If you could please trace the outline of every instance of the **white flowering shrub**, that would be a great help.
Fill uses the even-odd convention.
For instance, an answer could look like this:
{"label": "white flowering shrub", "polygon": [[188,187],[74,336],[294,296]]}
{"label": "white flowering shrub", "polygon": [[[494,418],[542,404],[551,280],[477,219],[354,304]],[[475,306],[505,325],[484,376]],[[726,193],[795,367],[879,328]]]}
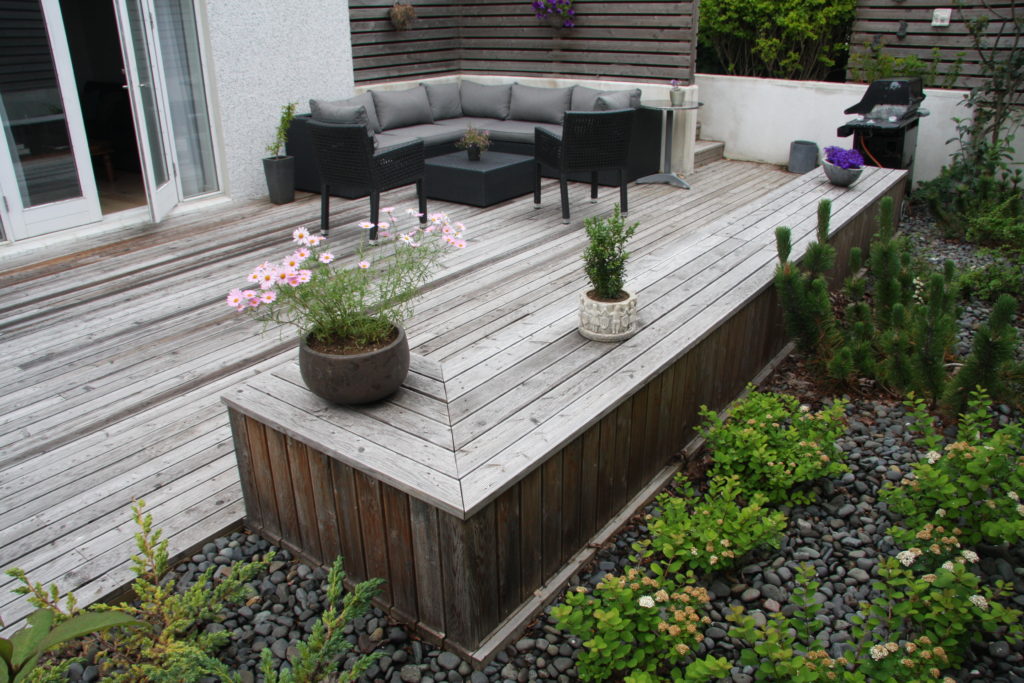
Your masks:
{"label": "white flowering shrub", "polygon": [[1020,501],[1020,493],[1024,490],[1024,432],[1018,422],[996,429],[992,429],[988,395],[980,391],[972,397],[970,411],[962,416],[956,441],[943,447],[932,419],[920,399],[912,398],[907,404],[915,421],[912,427],[923,434],[917,443],[931,448],[912,469],[913,476],[883,489],[880,496],[902,520],[888,531],[902,547],[921,555],[934,566],[958,554],[961,548],[972,548],[980,543],[999,544],[1020,542],[1024,537],[1024,507]]}

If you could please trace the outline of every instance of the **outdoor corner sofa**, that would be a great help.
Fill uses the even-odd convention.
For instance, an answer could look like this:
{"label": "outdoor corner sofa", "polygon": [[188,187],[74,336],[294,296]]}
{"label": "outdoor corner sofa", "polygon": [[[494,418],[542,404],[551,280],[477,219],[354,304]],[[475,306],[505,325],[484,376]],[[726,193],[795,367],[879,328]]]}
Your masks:
{"label": "outdoor corner sofa", "polygon": [[[309,123],[311,119],[332,123],[365,124],[378,151],[422,138],[426,157],[434,157],[456,151],[455,143],[470,126],[489,131],[493,150],[533,157],[535,128],[541,128],[560,136],[565,111],[595,111],[634,108],[627,172],[627,181],[658,172],[660,163],[661,139],[661,120],[659,111],[640,109],[640,89],[604,91],[582,86],[558,88],[535,87],[518,84],[486,85],[463,79],[460,83],[423,84],[400,90],[374,90],[340,101],[310,100],[311,113],[295,116],[288,134],[287,153],[295,158],[295,181],[297,189],[317,193],[321,192],[321,180],[315,161]],[[336,197],[355,198],[367,195],[364,188],[331,186],[330,193]],[[601,172],[598,181],[604,185],[618,186],[617,174]],[[590,182],[589,172],[568,176],[574,180]],[[558,170],[545,168],[545,176],[558,177]]]}

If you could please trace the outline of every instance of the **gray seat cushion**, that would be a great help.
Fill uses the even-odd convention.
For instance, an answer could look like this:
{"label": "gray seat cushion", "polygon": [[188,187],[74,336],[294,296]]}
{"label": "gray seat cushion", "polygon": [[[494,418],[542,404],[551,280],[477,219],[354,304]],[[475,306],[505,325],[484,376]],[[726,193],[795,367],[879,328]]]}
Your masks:
{"label": "gray seat cushion", "polygon": [[460,92],[463,116],[508,119],[511,93],[511,85],[485,85],[469,81],[461,81]]}
{"label": "gray seat cushion", "polygon": [[510,108],[508,118],[515,120],[561,124],[564,116],[564,112],[569,108],[572,94],[572,88],[551,88],[526,86],[516,83],[511,86]]}
{"label": "gray seat cushion", "polygon": [[375,132],[369,123],[368,115],[365,107],[361,105],[354,106],[342,105],[338,103],[326,103],[327,106],[315,100],[310,100],[311,116],[312,120],[326,123],[345,124],[355,124],[365,126],[368,134],[376,146]]}
{"label": "gray seat cushion", "polygon": [[373,98],[368,92],[343,100],[331,101],[310,99],[311,114],[314,119],[326,122],[345,123],[350,121],[332,120],[340,116],[344,117],[350,114],[349,110],[353,107],[364,107],[369,125],[374,132],[381,132],[381,125],[377,116]]}
{"label": "gray seat cushion", "polygon": [[426,146],[440,145],[456,142],[465,132],[467,126],[451,125],[445,125],[447,120],[442,123],[422,124],[395,129],[381,134],[382,140],[380,144],[384,144],[383,135],[393,135],[411,139],[421,138]]}
{"label": "gray seat cushion", "polygon": [[433,122],[430,105],[425,87],[421,85],[410,88],[393,91],[382,91],[370,90],[382,130],[388,130],[420,124],[429,124]]}
{"label": "gray seat cushion", "polygon": [[447,119],[457,118],[463,116],[460,94],[460,88],[458,83],[442,83],[440,84],[424,84],[429,102],[433,119],[436,122]]}
{"label": "gray seat cushion", "polygon": [[396,146],[420,139],[415,136],[408,136],[401,132],[404,129],[397,129],[397,132],[391,131],[381,133],[376,136],[377,148],[378,154]]}
{"label": "gray seat cushion", "polygon": [[533,144],[535,137],[535,128],[539,127],[547,130],[558,136],[562,135],[562,126],[558,124],[528,121],[483,119],[476,119],[473,124],[478,128],[488,130],[492,140],[498,141]]}
{"label": "gray seat cushion", "polygon": [[572,111],[595,111],[598,96],[606,95],[617,95],[623,93],[628,94],[628,107],[635,109],[639,108],[641,99],[641,93],[640,89],[630,89],[614,91],[603,91],[583,86],[574,86],[572,94],[571,103],[570,107]]}

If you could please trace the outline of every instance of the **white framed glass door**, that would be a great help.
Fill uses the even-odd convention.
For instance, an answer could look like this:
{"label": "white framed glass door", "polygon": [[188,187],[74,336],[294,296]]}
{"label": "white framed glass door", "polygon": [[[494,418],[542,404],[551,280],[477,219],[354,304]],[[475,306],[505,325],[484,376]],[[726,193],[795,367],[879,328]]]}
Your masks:
{"label": "white framed glass door", "polygon": [[174,150],[167,118],[167,98],[160,53],[155,34],[154,13],[151,0],[118,0],[116,7],[128,88],[131,98],[144,178],[150,211],[154,222],[161,221],[181,199],[176,175],[177,170],[173,162]]}
{"label": "white framed glass door", "polygon": [[0,0],[0,24],[5,25],[4,48],[0,52],[0,190],[5,231],[10,239],[17,240],[100,220],[101,214],[88,143],[70,62],[70,56],[58,0]]}

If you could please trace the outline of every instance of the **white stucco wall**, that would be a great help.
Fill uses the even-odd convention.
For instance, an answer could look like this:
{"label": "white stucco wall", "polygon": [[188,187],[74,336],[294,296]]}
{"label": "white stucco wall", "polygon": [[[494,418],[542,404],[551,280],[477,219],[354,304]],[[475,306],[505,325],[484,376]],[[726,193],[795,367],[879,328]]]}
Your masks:
{"label": "white stucco wall", "polygon": [[348,5],[344,0],[304,0],[300,4],[276,0],[206,0],[206,21],[209,44],[209,74],[214,95],[213,105],[222,143],[220,159],[224,178],[224,190],[234,198],[265,197],[267,192],[261,159],[267,156],[266,146],[272,142],[282,106],[291,101],[299,102],[298,112],[308,111],[309,98],[341,99],[353,93],[353,74]]}
{"label": "white stucco wall", "polygon": [[[698,74],[695,80],[704,105],[701,110],[702,138],[726,142],[726,156],[735,159],[781,164],[788,164],[790,143],[795,140],[809,140],[817,143],[820,149],[830,145],[852,146],[852,137],[841,138],[836,135],[836,128],[855,117],[843,113],[845,109],[858,103],[867,85],[782,80]],[[915,182],[934,178],[956,148],[954,143],[946,145],[946,141],[957,136],[953,117],[966,117],[967,109],[958,105],[965,92],[928,89],[922,107],[931,113],[920,121],[914,171]],[[1024,137],[1018,136],[1016,162],[1024,161]]]}

